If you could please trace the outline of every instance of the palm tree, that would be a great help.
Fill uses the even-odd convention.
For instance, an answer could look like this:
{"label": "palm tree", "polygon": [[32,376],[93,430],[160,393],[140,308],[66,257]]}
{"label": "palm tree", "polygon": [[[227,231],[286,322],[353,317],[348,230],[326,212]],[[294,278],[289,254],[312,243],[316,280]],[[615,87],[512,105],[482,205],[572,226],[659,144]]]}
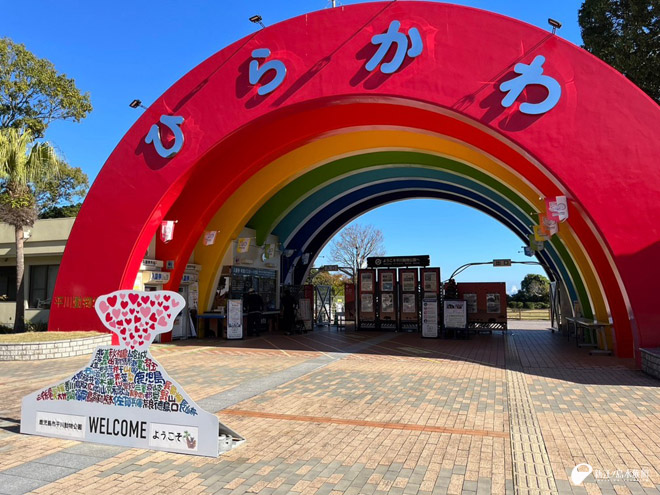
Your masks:
{"label": "palm tree", "polygon": [[24,227],[32,227],[37,217],[36,196],[40,186],[50,179],[60,175],[64,164],[57,156],[52,146],[47,143],[35,143],[30,131],[11,128],[0,129],[0,220],[13,226],[15,230],[16,248],[16,278],[17,284],[14,332],[25,332],[24,258]]}

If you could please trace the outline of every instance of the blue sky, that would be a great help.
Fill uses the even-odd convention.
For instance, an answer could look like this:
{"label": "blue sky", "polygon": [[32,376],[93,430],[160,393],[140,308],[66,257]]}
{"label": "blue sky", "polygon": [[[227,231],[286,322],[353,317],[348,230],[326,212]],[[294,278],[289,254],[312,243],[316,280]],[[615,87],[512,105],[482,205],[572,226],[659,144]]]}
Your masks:
{"label": "blue sky", "polygon": [[[156,99],[177,80],[209,56],[257,29],[247,18],[255,14],[261,15],[265,24],[270,25],[304,13],[329,7],[331,2],[324,0],[242,1],[236,2],[192,0],[188,2],[160,1],[132,1],[98,2],[34,0],[27,9],[25,2],[3,2],[0,34],[21,43],[38,56],[51,60],[59,71],[73,77],[81,90],[90,92],[94,111],[82,123],[58,122],[50,126],[45,137],[58,147],[70,164],[81,167],[93,180],[112,150],[140,114],[127,104],[136,97],[147,105]],[[503,258],[525,260],[519,239],[499,223],[483,214],[465,206],[437,200],[412,200],[382,207],[361,217],[357,222],[373,224],[383,231],[388,255],[430,254],[432,263],[441,266],[444,278],[463,263]],[[507,0],[465,0],[452,2],[496,12],[547,29],[547,17],[553,17],[564,24],[558,35],[576,44],[581,44],[577,15],[582,0],[557,0],[550,2]],[[542,272],[526,266],[507,268],[470,268],[457,281],[506,281],[508,290],[518,285],[526,273]],[[346,0],[337,4],[349,5],[364,2]]]}

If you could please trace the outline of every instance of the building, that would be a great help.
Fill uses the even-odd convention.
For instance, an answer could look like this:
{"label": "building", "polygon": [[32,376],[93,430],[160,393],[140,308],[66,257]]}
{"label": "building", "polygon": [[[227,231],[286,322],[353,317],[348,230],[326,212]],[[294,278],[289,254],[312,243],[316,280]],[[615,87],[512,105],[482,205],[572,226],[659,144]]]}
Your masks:
{"label": "building", "polygon": [[[66,218],[38,220],[32,228],[25,229],[26,234],[25,249],[25,288],[26,321],[45,324],[48,320],[50,305],[61,260],[75,217]],[[14,325],[16,293],[16,252],[14,227],[7,224],[0,224],[0,324],[10,326]]]}

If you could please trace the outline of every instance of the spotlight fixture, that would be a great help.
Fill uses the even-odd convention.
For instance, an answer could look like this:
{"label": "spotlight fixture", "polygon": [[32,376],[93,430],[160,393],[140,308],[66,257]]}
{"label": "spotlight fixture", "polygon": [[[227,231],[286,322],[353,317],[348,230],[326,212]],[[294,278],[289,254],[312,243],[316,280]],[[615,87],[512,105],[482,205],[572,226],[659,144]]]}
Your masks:
{"label": "spotlight fixture", "polygon": [[265,28],[265,26],[262,21],[262,17],[259,15],[255,15],[251,17],[250,16],[249,21],[253,23],[258,24],[262,27],[260,28]]}
{"label": "spotlight fixture", "polygon": [[548,18],[548,21],[547,21],[550,26],[552,26],[552,34],[555,34],[557,29],[560,29],[562,26],[562,24],[558,21],[551,18]]}
{"label": "spotlight fixture", "polygon": [[147,108],[143,105],[142,104],[141,100],[137,99],[134,99],[129,105],[130,107],[134,109],[139,107],[145,109]]}

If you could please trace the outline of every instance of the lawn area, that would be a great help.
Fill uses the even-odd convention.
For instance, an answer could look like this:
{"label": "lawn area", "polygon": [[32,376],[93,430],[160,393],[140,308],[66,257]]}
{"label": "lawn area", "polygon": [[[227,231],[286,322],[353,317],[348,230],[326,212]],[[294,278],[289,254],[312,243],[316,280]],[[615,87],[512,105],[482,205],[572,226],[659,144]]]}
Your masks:
{"label": "lawn area", "polygon": [[507,308],[507,318],[511,320],[550,320],[550,309],[536,309],[532,310],[528,309],[515,309]]}
{"label": "lawn area", "polygon": [[78,331],[76,332],[29,332],[14,334],[0,334],[0,344],[17,343],[30,343],[47,342],[77,339],[100,336],[105,334],[100,332],[86,331]]}

